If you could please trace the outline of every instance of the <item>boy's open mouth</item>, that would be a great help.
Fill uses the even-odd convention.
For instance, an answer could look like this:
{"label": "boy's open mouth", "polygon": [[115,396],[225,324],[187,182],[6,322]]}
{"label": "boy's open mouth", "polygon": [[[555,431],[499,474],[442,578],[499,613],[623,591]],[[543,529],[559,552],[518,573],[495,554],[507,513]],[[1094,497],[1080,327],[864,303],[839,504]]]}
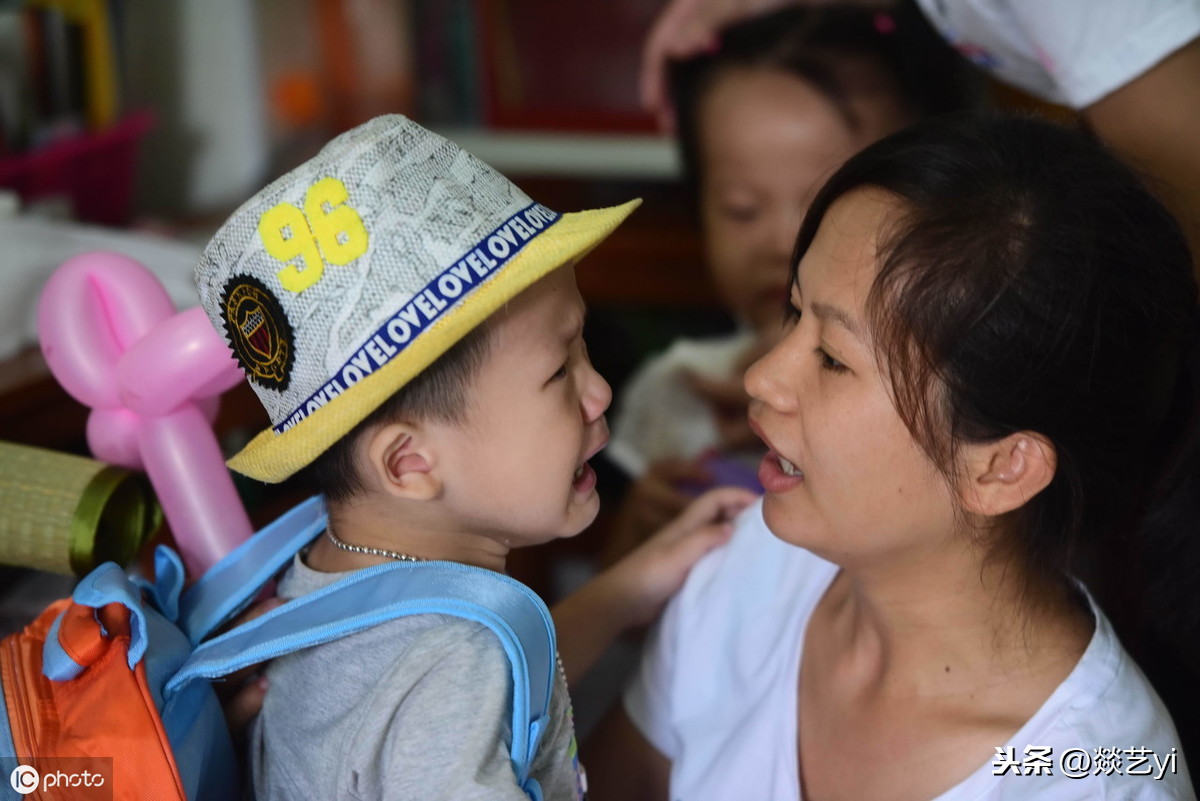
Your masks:
{"label": "boy's open mouth", "polygon": [[596,484],[597,478],[595,471],[586,461],[575,471],[573,478],[572,486],[575,491],[581,493],[586,493],[591,491]]}
{"label": "boy's open mouth", "polygon": [[596,475],[594,469],[589,465],[589,460],[605,447],[608,442],[608,437],[606,432],[598,444],[588,452],[581,463],[574,471],[572,485],[575,490],[581,492],[589,492],[596,484]]}

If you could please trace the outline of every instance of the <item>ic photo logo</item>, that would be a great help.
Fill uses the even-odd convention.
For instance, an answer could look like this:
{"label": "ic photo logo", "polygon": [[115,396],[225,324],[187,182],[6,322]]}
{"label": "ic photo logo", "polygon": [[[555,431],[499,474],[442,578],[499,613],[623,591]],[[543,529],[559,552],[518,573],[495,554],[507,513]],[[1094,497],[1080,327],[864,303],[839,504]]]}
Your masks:
{"label": "ic photo logo", "polygon": [[[38,767],[22,763],[11,771],[9,781],[11,788],[21,795],[28,795],[38,790],[44,795],[57,791],[69,790],[69,798],[80,800],[111,801],[112,796],[111,785],[105,778],[112,775],[111,758],[56,758],[39,760],[31,759]],[[64,797],[57,794],[53,797]]]}
{"label": "ic photo logo", "polygon": [[27,795],[35,791],[40,786],[40,776],[37,770],[27,765],[19,765],[11,772],[9,781],[12,788],[18,793],[22,795]]}

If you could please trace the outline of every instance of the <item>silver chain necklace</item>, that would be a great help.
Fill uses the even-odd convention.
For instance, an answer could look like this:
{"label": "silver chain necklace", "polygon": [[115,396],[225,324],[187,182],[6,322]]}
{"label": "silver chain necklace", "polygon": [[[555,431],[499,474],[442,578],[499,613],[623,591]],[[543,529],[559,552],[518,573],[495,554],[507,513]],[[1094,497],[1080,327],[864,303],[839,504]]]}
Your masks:
{"label": "silver chain necklace", "polygon": [[339,539],[334,533],[331,522],[327,520],[326,534],[331,543],[341,550],[362,554],[385,557],[400,561],[413,562],[426,561],[422,558],[394,551],[351,544]]}

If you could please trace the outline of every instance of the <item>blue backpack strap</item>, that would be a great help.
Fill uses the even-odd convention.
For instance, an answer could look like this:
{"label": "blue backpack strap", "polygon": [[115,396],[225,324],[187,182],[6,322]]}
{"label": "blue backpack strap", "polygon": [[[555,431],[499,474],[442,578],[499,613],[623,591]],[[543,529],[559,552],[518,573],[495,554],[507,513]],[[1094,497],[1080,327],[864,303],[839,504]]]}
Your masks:
{"label": "blue backpack strap", "polygon": [[267,582],[292,560],[293,555],[324,530],[327,520],[326,510],[322,496],[314,496],[296,506],[257,533],[207,571],[180,599],[177,623],[194,645],[201,642],[214,630],[244,609]]}
{"label": "blue backpack strap", "polygon": [[541,798],[540,789],[530,775],[530,767],[548,720],[556,663],[555,633],[548,608],[534,592],[515,580],[489,570],[450,562],[395,562],[364,569],[322,589],[293,600],[248,623],[200,645],[164,689],[165,700],[196,679],[213,679],[270,659],[338,639],[400,617],[417,614],[446,614],[483,624],[497,635],[510,662],[513,682],[511,761],[521,786],[531,798]]}
{"label": "blue backpack strap", "polygon": [[[9,764],[7,760],[17,757],[14,739],[7,709],[0,709],[0,765],[5,765]],[[0,692],[2,692],[3,686],[0,682]]]}

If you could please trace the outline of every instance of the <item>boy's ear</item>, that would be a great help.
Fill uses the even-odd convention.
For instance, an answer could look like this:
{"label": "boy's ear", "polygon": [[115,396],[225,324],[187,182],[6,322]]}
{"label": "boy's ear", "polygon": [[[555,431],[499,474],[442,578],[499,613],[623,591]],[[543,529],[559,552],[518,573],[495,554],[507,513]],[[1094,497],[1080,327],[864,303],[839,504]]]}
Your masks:
{"label": "boy's ear", "polygon": [[383,491],[400,498],[415,500],[429,500],[438,496],[442,489],[440,475],[434,470],[435,458],[427,436],[420,426],[398,422],[377,427],[369,436],[366,449],[367,464],[366,469]]}
{"label": "boy's ear", "polygon": [[995,517],[1020,508],[1050,483],[1056,473],[1057,457],[1055,448],[1047,438],[1034,432],[1023,431],[1015,433],[994,442],[968,445],[964,450],[967,475],[962,500],[967,510],[979,515]]}

